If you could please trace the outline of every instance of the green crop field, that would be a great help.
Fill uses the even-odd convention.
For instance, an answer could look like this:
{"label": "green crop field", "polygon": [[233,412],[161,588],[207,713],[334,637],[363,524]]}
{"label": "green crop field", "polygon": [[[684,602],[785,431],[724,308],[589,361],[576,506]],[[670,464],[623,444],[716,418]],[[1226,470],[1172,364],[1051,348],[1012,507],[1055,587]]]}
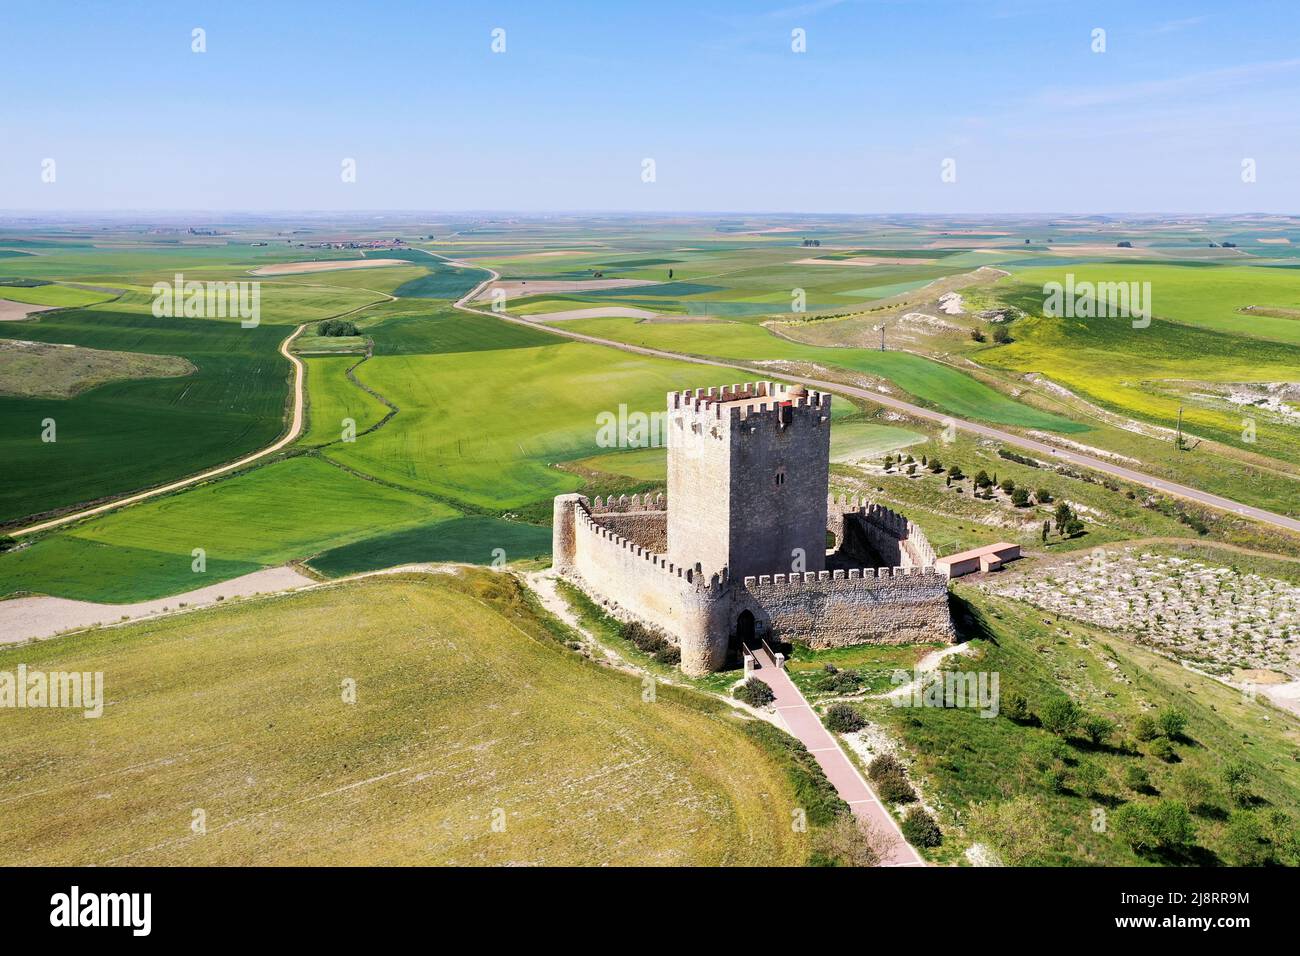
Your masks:
{"label": "green crop field", "polygon": [[63,307],[83,307],[107,301],[113,298],[113,294],[55,284],[32,287],[18,287],[7,285],[0,286],[0,298],[12,301],[37,305]]}
{"label": "green crop field", "polygon": [[632,319],[608,318],[565,321],[565,328],[613,340],[680,352],[749,362],[778,359],[832,366],[883,377],[924,403],[957,416],[1001,424],[1044,429],[1066,433],[1087,431],[1086,425],[1019,403],[964,373],[906,352],[811,346],[783,339],[753,325],[735,322],[638,322]]}
{"label": "green crop field", "polygon": [[[1198,266],[1108,263],[1071,266],[1068,270],[1057,267],[1016,270],[1014,282],[1040,290],[1047,281],[1064,283],[1066,271],[1073,273],[1076,282],[1149,282],[1153,314],[1156,318],[1234,335],[1267,339],[1300,346],[1300,269],[1257,266]],[[1295,313],[1289,318],[1240,311],[1250,305],[1262,310],[1280,310]]]}
{"label": "green crop field", "polygon": [[[64,399],[0,396],[0,452],[6,463],[6,480],[0,488],[0,522],[13,522],[26,516],[163,483],[233,459],[272,442],[284,429],[284,406],[289,391],[290,365],[276,350],[286,330],[267,325],[244,330],[237,322],[163,318],[105,308],[61,312],[10,333],[30,341],[69,344],[116,352],[179,356],[195,367],[193,374],[171,378],[117,380]],[[54,421],[54,442],[42,441],[45,421]]]}
{"label": "green crop field", "polygon": [[[313,457],[297,457],[107,514],[44,537],[19,550],[0,554],[0,595],[23,591],[114,603],[162,597],[219,582],[232,577],[372,536],[376,528],[400,529],[454,516],[456,511],[429,498],[369,482]],[[193,551],[199,547],[205,552],[206,572],[193,572]]]}
{"label": "green crop field", "polygon": [[[796,865],[809,858],[810,836],[789,826],[796,795],[787,773],[719,704],[664,687],[654,702],[643,702],[641,680],[591,665],[559,643],[526,605],[517,584],[504,575],[483,573],[365,581],[46,642],[35,648],[0,650],[0,667],[104,672],[105,716],[88,720],[77,711],[15,710],[0,748],[7,771],[0,783],[0,863],[39,859],[55,865],[434,864]],[[206,833],[191,829],[195,809],[203,810]],[[355,703],[344,702],[344,682],[355,688]]]}

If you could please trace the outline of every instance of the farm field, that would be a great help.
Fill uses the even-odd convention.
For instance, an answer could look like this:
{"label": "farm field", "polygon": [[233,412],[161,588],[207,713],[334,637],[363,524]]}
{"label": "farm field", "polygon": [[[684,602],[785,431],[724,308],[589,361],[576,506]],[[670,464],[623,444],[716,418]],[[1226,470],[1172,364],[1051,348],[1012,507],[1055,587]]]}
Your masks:
{"label": "farm field", "polygon": [[[38,649],[0,650],[0,665],[104,672],[107,706],[102,720],[18,710],[0,747],[9,772],[1,783],[3,863],[33,858],[61,865],[446,864],[792,865],[808,859],[810,834],[793,832],[789,823],[796,798],[787,773],[716,704],[663,689],[654,703],[642,703],[641,680],[595,667],[562,646],[533,612],[510,577],[482,572],[370,580],[41,643]],[[206,814],[206,834],[190,829],[195,807]],[[343,703],[343,681],[355,681],[356,704]],[[504,814],[504,832],[493,832],[493,812]]]}
{"label": "farm field", "polygon": [[883,378],[925,404],[962,417],[994,423],[1068,433],[1087,431],[1087,426],[1015,401],[962,372],[905,352],[809,346],[776,337],[762,328],[738,322],[639,322],[628,319],[612,318],[567,321],[565,328],[604,338],[674,351],[749,362],[779,360],[835,367]]}
{"label": "farm field", "polygon": [[[27,591],[76,599],[117,603],[162,597],[303,557],[370,536],[377,529],[410,527],[457,515],[450,507],[422,496],[376,484],[313,457],[299,456],[100,516],[40,538],[24,548],[0,555],[0,594]],[[195,548],[203,548],[206,571],[193,570]]]}

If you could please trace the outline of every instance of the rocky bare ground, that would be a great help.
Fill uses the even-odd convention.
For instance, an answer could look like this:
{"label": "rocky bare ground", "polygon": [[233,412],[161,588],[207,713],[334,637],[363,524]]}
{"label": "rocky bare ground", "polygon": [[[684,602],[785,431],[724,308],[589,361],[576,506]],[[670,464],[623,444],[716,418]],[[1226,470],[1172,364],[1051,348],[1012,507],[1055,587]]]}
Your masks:
{"label": "rocky bare ground", "polygon": [[1039,575],[1020,575],[1008,580],[991,579],[982,586],[993,594],[1023,601],[1052,612],[1123,633],[1147,645],[1221,676],[1238,669],[1262,669],[1283,672],[1292,680],[1300,679],[1300,585],[1169,555],[1126,549],[1112,552],[1098,551],[1080,562],[1047,568]]}

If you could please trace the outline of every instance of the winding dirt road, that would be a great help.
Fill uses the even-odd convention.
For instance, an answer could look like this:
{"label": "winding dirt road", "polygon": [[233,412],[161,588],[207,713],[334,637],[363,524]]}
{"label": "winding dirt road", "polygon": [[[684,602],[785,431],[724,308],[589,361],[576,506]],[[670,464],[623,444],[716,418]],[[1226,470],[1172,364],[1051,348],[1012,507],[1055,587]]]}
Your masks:
{"label": "winding dirt road", "polygon": [[304,419],[304,365],[290,350],[291,343],[308,327],[304,322],[280,344],[279,351],[293,366],[295,374],[293,408],[289,430],[273,444],[235,461],[168,484],[112,500],[90,508],[69,513],[8,532],[13,537],[41,532],[154,497],[172,492],[243,467],[280,450],[295,441],[301,433]]}
{"label": "winding dirt road", "polygon": [[[897,398],[854,386],[782,373],[781,379],[822,390],[850,395],[924,419],[1034,452],[1051,460],[1067,462],[1226,512],[1248,518],[1295,533],[1300,533],[1300,520],[1127,468],[1087,454],[1059,448],[1047,443],[990,426],[963,420]],[[739,363],[679,353],[605,339],[488,310],[475,308],[468,304],[489,284],[500,277],[494,270],[455,261],[456,265],[483,269],[491,275],[454,304],[457,309],[535,328],[544,328],[558,336],[648,356],[742,371],[759,379],[769,378],[773,372]]]}

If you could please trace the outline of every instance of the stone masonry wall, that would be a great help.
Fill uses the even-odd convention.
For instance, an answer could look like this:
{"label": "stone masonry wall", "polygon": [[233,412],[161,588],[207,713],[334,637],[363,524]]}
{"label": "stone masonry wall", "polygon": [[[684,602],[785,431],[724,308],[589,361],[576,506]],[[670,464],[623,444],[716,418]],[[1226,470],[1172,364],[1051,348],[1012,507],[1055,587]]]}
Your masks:
{"label": "stone masonry wall", "polygon": [[771,633],[780,640],[801,640],[818,649],[866,643],[899,644],[922,642],[953,642],[955,635],[949,610],[946,578],[931,569],[884,568],[804,574],[748,577],[743,580],[743,594],[737,595],[736,608],[752,601],[756,617],[765,617]]}

